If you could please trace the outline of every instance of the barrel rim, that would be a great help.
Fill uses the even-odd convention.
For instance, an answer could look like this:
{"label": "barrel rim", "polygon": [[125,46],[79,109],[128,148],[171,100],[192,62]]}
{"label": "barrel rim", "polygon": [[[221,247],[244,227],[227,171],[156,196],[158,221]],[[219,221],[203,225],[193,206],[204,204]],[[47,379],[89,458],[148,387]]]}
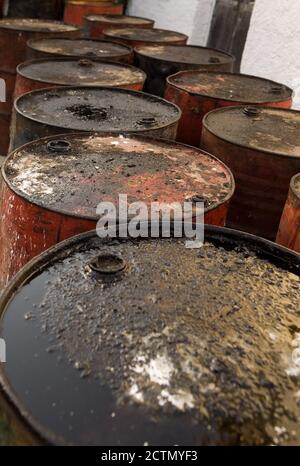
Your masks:
{"label": "barrel rim", "polygon": [[100,17],[105,19],[106,16],[112,16],[124,18],[132,18],[140,20],[144,20],[142,21],[146,23],[144,24],[155,24],[155,20],[148,18],[139,16],[131,15],[123,14],[125,15],[109,14],[110,13],[105,14],[101,14],[97,13],[98,14],[91,14],[91,13],[85,16],[84,15],[84,20],[86,20],[88,22],[93,22],[98,23],[96,22],[101,22],[99,19],[99,21],[91,19],[93,17]]}
{"label": "barrel rim", "polygon": [[[36,33],[49,32],[53,33],[62,34],[68,32],[80,31],[82,29],[78,26],[73,24],[67,24],[61,21],[57,21],[48,19],[30,18],[4,18],[0,20],[0,32],[3,28],[5,31],[20,32]],[[45,22],[50,24],[64,26],[66,30],[55,31],[54,29],[53,31],[46,28],[23,28],[19,25],[17,23],[24,20],[31,21],[34,23]],[[6,26],[5,22],[10,23],[11,21],[11,25],[7,24]],[[16,23],[15,27],[12,26]]]}
{"label": "barrel rim", "polygon": [[[20,76],[29,80],[42,83],[66,86],[66,85],[59,82],[50,81],[46,81],[38,77],[33,78],[24,74],[24,69],[29,66],[33,64],[43,63],[50,62],[79,62],[82,60],[87,60],[87,58],[81,57],[72,57],[68,56],[64,57],[58,56],[51,56],[48,58],[39,58],[25,61],[19,64],[16,69],[16,74]],[[133,85],[138,84],[146,81],[147,77],[146,73],[138,67],[125,63],[120,63],[114,62],[107,60],[103,60],[99,58],[89,58],[90,61],[99,64],[104,64],[113,67],[121,68],[134,71],[140,73],[141,79],[136,81],[132,81],[127,84]],[[83,87],[87,86],[87,84],[84,84]],[[109,87],[114,87],[112,86],[106,86]],[[92,85],[95,86],[95,84]]]}
{"label": "barrel rim", "polygon": [[[133,54],[133,48],[127,44],[125,44],[116,40],[103,39],[80,37],[73,37],[75,38],[68,37],[58,36],[56,37],[36,38],[32,38],[28,40],[26,45],[28,49],[45,54],[48,54],[50,57],[55,56],[62,56],[58,53],[52,53],[46,50],[44,51],[37,47],[34,47],[34,42],[40,42],[52,40],[57,41],[57,40],[72,41],[89,41],[99,43],[108,43],[116,45],[120,47],[124,48],[124,51],[116,52],[115,55],[111,55],[111,57],[127,56]],[[80,57],[85,58],[83,57],[92,58],[88,55],[78,55],[74,54],[64,56],[72,58]],[[94,57],[97,58],[101,57]]]}
{"label": "barrel rim", "polygon": [[[159,43],[152,45],[139,45],[134,48],[134,54],[142,56],[150,60],[155,60],[161,62],[173,63],[179,65],[185,64],[185,62],[181,62],[172,60],[172,58],[168,59],[164,58],[160,58],[157,56],[153,56],[142,52],[141,49],[149,47],[153,48],[154,47],[187,47],[194,50],[199,49],[220,53],[224,56],[224,60],[220,64],[233,63],[235,62],[235,57],[228,52],[224,51],[220,49],[188,44],[184,45],[185,44],[175,44]],[[190,64],[192,65],[195,63],[191,62],[186,64],[188,65]],[[212,63],[211,66],[216,66],[216,64]],[[201,64],[198,65],[201,66]]]}
{"label": "barrel rim", "polygon": [[[227,244],[244,244],[254,251],[256,255],[262,254],[263,257],[273,263],[278,260],[283,264],[278,267],[290,269],[293,273],[300,277],[300,254],[265,239],[243,232],[215,226],[205,226],[205,232],[209,241],[217,243],[221,246]],[[6,312],[8,305],[12,302],[18,290],[40,273],[50,264],[52,257],[52,261],[61,259],[68,249],[74,248],[78,245],[96,236],[95,230],[70,238],[54,246],[29,262],[14,278],[9,284],[0,297],[0,320]],[[3,393],[9,405],[24,424],[26,428],[30,432],[38,439],[48,444],[57,445],[66,445],[62,438],[41,425],[15,393],[1,365],[0,366],[0,383]],[[151,240],[151,238],[143,238],[140,240]]]}
{"label": "barrel rim", "polygon": [[235,179],[231,170],[228,166],[214,155],[203,150],[189,145],[163,138],[157,138],[152,136],[138,135],[124,132],[116,133],[73,132],[71,133],[65,133],[51,136],[47,136],[30,142],[20,147],[9,153],[1,167],[1,173],[4,181],[11,191],[29,203],[38,207],[42,207],[46,211],[52,212],[71,218],[95,221],[99,220],[98,215],[90,216],[82,214],[71,213],[62,209],[57,209],[54,207],[45,206],[35,201],[29,196],[14,187],[8,178],[5,171],[6,165],[13,157],[15,153],[25,149],[27,147],[38,142],[48,142],[52,140],[77,137],[87,138],[95,136],[106,137],[115,137],[119,135],[132,139],[136,139],[140,141],[151,142],[155,145],[155,142],[161,142],[170,146],[183,146],[208,156],[217,162],[226,169],[230,176],[231,181],[231,185],[227,195],[221,202],[216,202],[205,209],[205,215],[223,205],[228,204],[233,197],[236,187]]}
{"label": "barrel rim", "polygon": [[[126,38],[128,37],[123,37],[122,34],[118,35],[113,35],[113,31],[120,31],[120,33],[125,32],[123,31],[129,30],[133,30],[139,33],[146,31],[154,31],[158,32],[170,33],[176,35],[178,38],[188,40],[189,38],[186,34],[176,31],[166,29],[158,28],[149,29],[133,28],[135,27],[129,28],[131,27],[125,28],[112,28],[108,27],[110,28],[105,29],[104,34],[105,36],[110,37],[115,37],[120,40],[126,40],[130,41],[141,40],[146,43],[147,42],[153,43],[153,39],[139,39],[138,37]],[[165,44],[165,42],[158,41],[157,44]]]}
{"label": "barrel rim", "polygon": [[[167,77],[167,83],[168,85],[186,93],[193,96],[197,96],[210,99],[210,100],[230,102],[239,104],[241,103],[244,105],[251,105],[262,104],[270,102],[284,102],[293,98],[294,94],[294,90],[284,84],[265,78],[253,75],[246,74],[242,73],[235,73],[219,71],[202,70],[198,70],[182,70]],[[270,97],[270,100],[264,100],[253,102],[237,100],[232,99],[223,97],[216,97],[210,94],[193,91],[190,91],[173,82],[173,79],[179,76],[191,74],[197,74],[202,74],[216,76],[218,75],[233,76],[242,80],[244,78],[249,78],[250,80],[269,83],[273,85],[281,86],[283,90],[287,91],[291,95],[285,98],[278,96],[274,94],[274,98]]]}
{"label": "barrel rim", "polygon": [[[220,112],[226,112],[239,109],[242,110],[245,108],[245,105],[240,106],[235,106],[222,107],[212,110],[205,115],[202,122],[203,129],[204,129],[210,134],[222,141],[233,145],[236,147],[240,147],[249,151],[256,153],[261,153],[271,155],[276,157],[285,158],[293,160],[300,160],[300,153],[297,155],[286,154],[266,149],[261,148],[253,147],[247,144],[240,143],[229,137],[227,138],[216,133],[210,129],[207,121],[210,115],[214,113]],[[300,115],[300,111],[289,109],[267,106],[259,106],[258,109],[261,110],[268,110],[280,112],[292,113]],[[203,138],[203,131],[202,133],[202,140]]]}

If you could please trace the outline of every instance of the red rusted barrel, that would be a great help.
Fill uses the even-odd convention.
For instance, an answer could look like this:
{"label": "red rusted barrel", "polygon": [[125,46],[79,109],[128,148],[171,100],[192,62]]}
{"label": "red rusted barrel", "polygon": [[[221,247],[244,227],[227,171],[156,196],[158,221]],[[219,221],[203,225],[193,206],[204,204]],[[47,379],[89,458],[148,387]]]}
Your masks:
{"label": "red rusted barrel", "polygon": [[284,109],[265,107],[249,107],[232,107],[222,108],[212,111],[205,116],[203,122],[202,147],[215,155],[230,167],[233,172],[237,186],[230,208],[228,218],[228,226],[229,226],[275,240],[281,216],[287,196],[291,177],[300,171],[300,112]]}
{"label": "red rusted barrel", "polygon": [[276,241],[280,244],[296,251],[300,253],[300,173],[299,173],[293,177],[291,181],[288,197],[281,219]]}
{"label": "red rusted barrel", "polygon": [[184,34],[172,31],[152,28],[153,29],[127,28],[110,28],[104,31],[104,37],[110,40],[116,40],[126,44],[134,48],[138,46],[158,44],[166,44],[181,45],[187,43],[188,37]]}
{"label": "red rusted barrel", "polygon": [[84,22],[84,32],[87,37],[95,38],[99,38],[103,37],[103,30],[111,28],[126,28],[130,27],[146,29],[154,27],[154,20],[134,16],[118,15],[111,15],[107,14],[105,15],[90,15],[85,17]]}
{"label": "red rusted barrel", "polygon": [[1,323],[0,337],[6,341],[9,352],[7,363],[0,365],[0,383],[10,408],[29,431],[44,444],[61,445],[116,446],[145,445],[232,445],[294,445],[300,443],[298,377],[300,258],[298,254],[256,237],[218,227],[206,227],[203,249],[185,249],[185,238],[157,238],[101,239],[93,232],[75,237],[51,249],[26,266],[5,291],[0,302]]}
{"label": "red rusted barrel", "polygon": [[5,123],[1,128],[2,134],[0,138],[0,153],[7,153],[9,134],[6,132],[9,125],[12,108],[13,93],[15,84],[16,72],[16,68],[18,64],[25,60],[26,52],[26,44],[27,40],[33,37],[38,38],[57,35],[70,36],[77,36],[81,33],[78,28],[60,23],[61,22],[33,19],[20,19],[15,18],[0,20],[0,47],[1,53],[0,78],[6,81],[7,94],[5,103],[0,103],[0,117]]}
{"label": "red rusted barrel", "polygon": [[116,62],[132,64],[133,60],[133,48],[111,41],[91,39],[76,39],[54,38],[52,39],[30,40],[27,44],[27,59],[33,59],[57,57],[75,57],[88,58],[100,60],[106,60]]}
{"label": "red rusted barrel", "polygon": [[182,71],[174,75],[167,78],[167,85],[165,95],[166,99],[177,104],[182,109],[182,117],[179,124],[178,133],[178,141],[197,146],[201,145],[202,121],[205,115],[212,110],[221,107],[241,105],[254,105],[290,108],[292,104],[292,99],[293,91],[286,86],[270,80],[248,75],[227,73],[211,72],[196,71]]}
{"label": "red rusted barrel", "polygon": [[58,20],[62,19],[63,7],[63,0],[28,0],[24,1],[20,0],[0,0],[0,6],[2,6],[2,10],[3,16],[7,17],[18,18],[34,18],[47,19]]}
{"label": "red rusted barrel", "polygon": [[64,22],[67,24],[76,24],[82,26],[84,22],[84,17],[88,15],[97,14],[102,14],[123,15],[123,4],[110,1],[99,1],[95,2],[89,1],[71,1],[67,1],[65,8],[64,17]]}
{"label": "red rusted barrel", "polygon": [[26,143],[44,136],[55,135],[66,132],[83,131],[102,133],[136,133],[176,140],[177,128],[181,113],[178,107],[160,98],[139,92],[115,88],[77,86],[75,87],[55,87],[33,91],[18,98],[15,102],[15,107],[11,127],[10,151]]}
{"label": "red rusted barrel", "polygon": [[80,33],[79,28],[54,21],[31,19],[17,19],[13,18],[0,20],[0,37],[1,59],[1,70],[13,73],[15,72],[17,66],[26,59],[26,44],[29,39],[34,38],[36,39],[55,36],[79,37]]}
{"label": "red rusted barrel", "polygon": [[135,56],[137,65],[144,70],[147,75],[146,88],[147,92],[156,95],[163,96],[165,91],[166,79],[169,76],[180,71],[190,69],[197,69],[222,72],[233,71],[234,57],[228,53],[218,50],[204,47],[187,45],[182,46],[174,45],[157,45],[151,45],[139,46],[135,48]]}
{"label": "red rusted barrel", "polygon": [[80,85],[87,86],[118,87],[134,90],[142,91],[146,77],[145,73],[139,69],[129,65],[98,61],[93,61],[89,59],[65,58],[53,58],[28,61],[18,66],[17,71],[17,77],[15,91],[15,98],[33,90],[46,88],[54,86]]}
{"label": "red rusted barrel", "polygon": [[152,202],[178,202],[182,205],[184,201],[202,198],[205,205],[205,222],[211,224],[224,225],[230,200],[234,190],[234,181],[230,170],[214,157],[197,149],[162,140],[117,136],[95,136],[82,134],[60,135],[35,141],[17,150],[9,156],[3,167],[4,180],[1,197],[1,215],[5,220],[1,226],[0,255],[0,283],[5,283],[25,264],[33,257],[60,241],[77,234],[95,228],[98,217],[96,211],[97,205],[101,202],[112,202],[117,205],[119,194],[127,194],[129,203],[144,201],[149,208]]}

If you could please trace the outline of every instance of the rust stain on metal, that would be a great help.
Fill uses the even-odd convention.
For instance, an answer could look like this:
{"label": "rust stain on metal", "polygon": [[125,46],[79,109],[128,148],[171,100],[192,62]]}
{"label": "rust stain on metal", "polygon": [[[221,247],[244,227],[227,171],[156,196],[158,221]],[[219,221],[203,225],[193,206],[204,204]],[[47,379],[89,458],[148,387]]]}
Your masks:
{"label": "rust stain on metal", "polygon": [[[3,170],[5,181],[2,185],[1,200],[2,216],[0,242],[0,282],[4,284],[31,259],[51,246],[74,235],[95,229],[98,218],[96,208],[101,201],[112,201],[118,208],[119,202],[119,194],[128,194],[128,202],[143,201],[149,208],[151,202],[163,202],[168,205],[178,201],[182,204],[185,200],[203,200],[205,207],[205,223],[224,226],[229,204],[235,187],[232,175],[228,168],[212,156],[197,149],[166,141],[135,137],[79,135],[74,134],[43,139],[32,143],[11,154]],[[192,215],[196,215],[196,207],[194,203]]]}
{"label": "rust stain on metal", "polygon": [[296,251],[300,253],[300,173],[292,178],[288,195],[287,199],[282,215],[277,235],[276,241],[277,243]]}
{"label": "rust stain on metal", "polygon": [[18,18],[11,18],[9,19],[4,19],[0,20],[0,28],[17,31],[40,32],[45,33],[49,32],[60,33],[64,33],[70,31],[78,31],[78,28],[72,25],[68,25],[61,22],[56,21],[36,19]]}
{"label": "rust stain on metal", "polygon": [[131,48],[123,44],[111,41],[91,39],[75,39],[53,38],[47,39],[30,39],[27,44],[29,58],[45,58],[53,56],[66,57],[85,57],[93,59],[98,59],[118,61],[131,62],[133,52]]}
{"label": "rust stain on metal", "polygon": [[117,87],[121,87],[136,90],[142,90],[146,77],[145,73],[137,68],[129,65],[98,61],[94,61],[90,59],[62,58],[51,58],[47,59],[42,59],[26,62],[18,66],[17,71],[18,75],[16,85],[15,98],[34,89],[49,87],[52,85],[83,85]]}
{"label": "rust stain on metal", "polygon": [[130,43],[132,42],[136,45],[141,45],[148,42],[151,43],[156,43],[185,44],[189,38],[184,34],[180,33],[161,29],[151,28],[153,29],[129,28],[110,28],[104,32],[104,36],[108,38],[112,38],[116,39]]}
{"label": "rust stain on metal", "polygon": [[[6,291],[1,303],[1,336],[8,342],[15,341],[16,330],[20,337],[7,363],[1,367],[0,379],[5,391],[32,429],[45,440],[54,444],[129,445],[134,431],[136,444],[165,445],[293,445],[300,440],[299,361],[294,355],[300,348],[299,256],[258,239],[220,229],[207,229],[205,245],[201,250],[186,250],[183,239],[101,240],[92,233],[72,240],[51,250],[25,269],[21,278]],[[19,354],[24,367],[40,377],[19,378]],[[26,295],[26,311],[23,305]]]}
{"label": "rust stain on metal", "polygon": [[269,102],[277,102],[291,100],[293,94],[293,90],[282,84],[270,80],[248,75],[228,73],[204,72],[196,71],[183,71],[168,78],[168,83],[193,95],[197,95],[210,98],[231,101],[239,103],[244,103],[263,104]]}
{"label": "rust stain on metal", "polygon": [[236,181],[236,190],[230,206],[227,225],[245,231],[270,239],[275,240],[281,217],[287,197],[291,178],[300,171],[300,112],[277,108],[249,106],[245,107],[230,107],[217,109],[204,116],[201,146],[221,159],[232,171]]}
{"label": "rust stain on metal", "polygon": [[232,71],[234,59],[231,55],[221,51],[204,47],[185,45],[156,45],[137,46],[135,49],[136,62],[139,67],[145,71],[147,75],[146,88],[147,92],[157,95],[163,96],[167,78],[177,72],[188,69],[196,69],[216,71]]}
{"label": "rust stain on metal", "polygon": [[[269,80],[247,75],[227,73],[192,70],[193,71],[182,71],[166,78],[167,83],[164,97],[170,101],[177,104],[182,110],[182,117],[179,124],[177,141],[196,146],[200,146],[203,120],[207,113],[217,108],[223,107],[234,106],[243,104],[249,106],[267,106],[285,108],[290,108],[292,104],[292,99],[293,91],[284,85]],[[256,109],[248,108],[244,115],[251,116],[255,116]]]}
{"label": "rust stain on metal", "polygon": [[85,17],[84,26],[84,30],[85,34],[89,37],[102,37],[105,29],[110,28],[125,28],[129,27],[142,28],[152,28],[154,25],[154,21],[150,19],[133,16],[119,15],[111,15],[108,14],[104,15],[89,15]]}
{"label": "rust stain on metal", "polygon": [[233,107],[231,108],[219,109],[206,115],[203,123],[205,127],[214,134],[224,140],[247,148],[288,157],[300,157],[300,112],[289,110],[273,108],[261,108],[257,109],[257,114],[252,117],[247,115],[242,107]]}
{"label": "rust stain on metal", "polygon": [[[204,199],[207,210],[216,208],[220,204],[228,201],[234,189],[234,183],[230,171],[221,163],[210,155],[195,149],[171,143],[124,137],[79,136],[64,136],[61,153],[55,147],[49,151],[49,141],[34,142],[11,155],[5,167],[6,178],[12,191],[45,208],[64,212],[70,215],[77,215],[97,219],[96,208],[99,201],[113,201],[117,206],[119,193],[127,193],[129,202],[144,201],[149,205],[155,201],[168,203],[184,201],[198,196]],[[52,138],[53,143],[58,142]]]}
{"label": "rust stain on metal", "polygon": [[98,87],[53,87],[48,90],[38,90],[22,96],[17,99],[15,105],[15,115],[11,131],[11,150],[25,143],[40,137],[74,130],[102,132],[122,132],[145,133],[153,135],[157,134],[168,139],[175,139],[178,121],[181,115],[180,109],[166,100],[140,92],[118,88]]}
{"label": "rust stain on metal", "polygon": [[65,6],[64,13],[64,22],[68,24],[77,24],[81,26],[84,24],[84,19],[86,15],[93,14],[111,14],[122,15],[123,13],[124,7],[123,3],[117,3],[113,1],[102,1],[95,2],[97,1],[67,1]]}
{"label": "rust stain on metal", "polygon": [[140,46],[136,48],[136,52],[141,55],[151,58],[175,63],[179,63],[193,65],[211,65],[212,67],[226,63],[233,63],[233,57],[225,52],[219,50],[198,46],[184,45],[186,46],[162,45],[146,45],[144,46]]}

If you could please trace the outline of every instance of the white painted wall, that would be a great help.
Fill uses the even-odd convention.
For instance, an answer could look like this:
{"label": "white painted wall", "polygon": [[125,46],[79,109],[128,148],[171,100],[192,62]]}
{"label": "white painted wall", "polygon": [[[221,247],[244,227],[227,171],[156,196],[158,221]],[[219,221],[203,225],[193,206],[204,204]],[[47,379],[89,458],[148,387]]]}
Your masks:
{"label": "white painted wall", "polygon": [[300,25],[300,0],[256,0],[252,18],[242,61],[242,72],[269,78],[287,84],[297,91],[294,100],[294,108],[300,109]]}
{"label": "white painted wall", "polygon": [[206,45],[215,2],[215,0],[130,0],[127,11],[128,14],[147,17],[155,20],[158,28],[168,29],[184,33],[189,36],[189,43],[197,45]]}

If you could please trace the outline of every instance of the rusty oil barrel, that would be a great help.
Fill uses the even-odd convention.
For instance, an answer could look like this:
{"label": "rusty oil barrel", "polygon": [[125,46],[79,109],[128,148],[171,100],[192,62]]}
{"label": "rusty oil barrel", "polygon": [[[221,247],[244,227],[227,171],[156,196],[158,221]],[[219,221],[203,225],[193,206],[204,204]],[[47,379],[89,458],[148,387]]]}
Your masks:
{"label": "rusty oil barrel", "polygon": [[0,20],[0,46],[1,52],[0,79],[4,79],[6,83],[6,103],[0,103],[0,119],[1,125],[0,148],[0,153],[6,153],[8,148],[9,138],[9,126],[10,124],[16,75],[16,68],[18,64],[24,61],[26,57],[26,43],[28,39],[33,37],[38,38],[55,35],[72,36],[80,35],[79,29],[59,22],[34,19],[18,19],[14,18]]}
{"label": "rusty oil barrel", "polygon": [[87,37],[94,38],[99,38],[103,37],[103,30],[111,28],[126,28],[130,27],[146,29],[154,27],[154,20],[149,19],[140,17],[123,15],[90,15],[85,17],[84,22],[84,33]]}
{"label": "rusty oil barrel", "polygon": [[228,226],[275,240],[278,229],[281,215],[287,198],[290,181],[293,176],[300,171],[300,139],[298,142],[300,131],[300,112],[285,109],[265,107],[249,107],[230,107],[213,110],[205,116],[203,122],[202,147],[216,156],[229,166],[233,173],[236,181],[236,191],[230,206],[228,218]]}
{"label": "rusty oil barrel", "polygon": [[12,73],[16,73],[16,67],[26,59],[26,45],[28,40],[32,38],[38,39],[55,36],[78,37],[80,34],[80,30],[75,26],[67,25],[60,22],[35,19],[19,19],[13,18],[0,20],[0,37],[1,59],[1,71],[4,71]]}
{"label": "rusty oil barrel", "polygon": [[232,445],[294,445],[300,443],[299,366],[297,355],[299,348],[299,317],[300,255],[267,241],[239,232],[216,227],[206,227],[204,246],[200,249],[185,249],[185,238],[101,239],[93,232],[73,238],[51,249],[27,265],[4,292],[0,304],[1,323],[0,338],[5,339],[9,353],[8,362],[0,366],[0,383],[9,405],[23,422],[24,428],[31,431],[41,442],[54,445],[126,446],[131,445]]}
{"label": "rusty oil barrel", "polygon": [[29,40],[27,44],[27,59],[33,59],[57,57],[73,57],[86,58],[132,64],[133,62],[133,50],[132,48],[113,41],[90,39],[76,39],[54,38],[56,39]]}
{"label": "rusty oil barrel", "polygon": [[181,112],[177,106],[160,98],[140,92],[116,88],[85,86],[75,87],[54,87],[47,89],[36,90],[19,97],[15,102],[15,107],[12,120],[11,128],[10,151],[26,143],[44,136],[54,135],[67,132],[82,131],[106,133],[135,133],[175,140]]}
{"label": "rusty oil barrel", "polygon": [[184,34],[177,32],[161,29],[151,28],[153,29],[127,28],[110,28],[104,31],[104,37],[109,40],[116,40],[130,46],[134,48],[138,46],[160,44],[179,45],[183,45],[187,43],[188,37]]}
{"label": "rusty oil barrel", "polygon": [[165,45],[151,45],[139,46],[134,49],[137,66],[145,71],[147,75],[146,88],[149,93],[156,95],[163,96],[165,91],[166,81],[167,77],[181,71],[189,69],[198,69],[210,71],[229,72],[233,71],[234,56],[222,51],[206,47],[187,45],[183,46]]}
{"label": "rusty oil barrel", "polygon": [[37,18],[42,19],[61,20],[63,11],[63,0],[28,0],[24,1],[16,0],[3,0],[2,12],[4,17],[19,18]]}
{"label": "rusty oil barrel", "polygon": [[285,207],[282,215],[276,241],[280,244],[293,250],[300,252],[300,172],[291,179],[289,192]]}
{"label": "rusty oil barrel", "polygon": [[49,59],[41,59],[26,62],[18,66],[15,90],[15,98],[33,90],[46,88],[54,86],[63,86],[74,85],[112,87],[119,87],[133,90],[142,91],[146,78],[145,73],[141,70],[130,65],[120,64],[110,62],[96,61],[88,59],[66,58],[53,58]]}
{"label": "rusty oil barrel", "polygon": [[243,105],[254,105],[290,108],[292,104],[293,91],[286,86],[270,80],[248,75],[240,74],[212,72],[193,71],[182,71],[167,78],[167,85],[165,95],[166,99],[177,104],[182,109],[182,115],[178,129],[178,141],[197,146],[199,147],[201,142],[202,125],[202,121],[205,115],[210,111],[220,107]]}
{"label": "rusty oil barrel", "polygon": [[90,15],[97,14],[101,14],[122,15],[124,10],[123,4],[104,0],[105,1],[98,0],[97,2],[87,1],[67,1],[66,4],[64,14],[64,22],[67,24],[76,24],[83,27],[85,16]]}
{"label": "rusty oil barrel", "polygon": [[170,204],[176,202],[183,206],[184,201],[203,201],[205,208],[205,223],[224,226],[226,219],[229,202],[233,194],[235,185],[231,172],[224,164],[209,154],[203,152],[198,149],[165,140],[148,138],[116,136],[103,136],[81,133],[41,139],[22,147],[11,154],[4,164],[2,173],[4,179],[1,196],[1,211],[2,219],[0,241],[0,281],[3,285],[24,265],[31,259],[49,247],[65,239],[80,233],[95,229],[98,218],[96,211],[99,202],[112,202],[117,205],[119,194],[127,194],[129,203],[141,201],[146,203],[149,208],[153,202]]}

